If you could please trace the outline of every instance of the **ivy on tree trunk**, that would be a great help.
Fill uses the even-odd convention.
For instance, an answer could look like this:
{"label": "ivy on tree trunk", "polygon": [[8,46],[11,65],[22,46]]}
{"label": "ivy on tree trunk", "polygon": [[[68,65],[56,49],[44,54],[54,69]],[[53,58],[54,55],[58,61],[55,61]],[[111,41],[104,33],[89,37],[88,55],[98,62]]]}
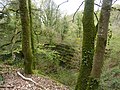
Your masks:
{"label": "ivy on tree trunk", "polygon": [[82,50],[82,60],[81,64],[78,78],[76,88],[75,86],[75,90],[86,90],[87,86],[87,82],[88,82],[92,67],[93,60],[94,50],[94,44],[95,34],[96,30],[95,32],[94,17],[94,0],[85,0],[85,4],[83,16],[83,35]]}
{"label": "ivy on tree trunk", "polygon": [[97,40],[95,54],[93,63],[93,67],[91,73],[91,75],[87,89],[88,90],[96,90],[98,89],[100,77],[102,70],[103,63],[105,50],[107,39],[108,27],[109,23],[110,13],[112,2],[112,0],[103,0],[102,8],[101,11],[99,23],[98,28]]}

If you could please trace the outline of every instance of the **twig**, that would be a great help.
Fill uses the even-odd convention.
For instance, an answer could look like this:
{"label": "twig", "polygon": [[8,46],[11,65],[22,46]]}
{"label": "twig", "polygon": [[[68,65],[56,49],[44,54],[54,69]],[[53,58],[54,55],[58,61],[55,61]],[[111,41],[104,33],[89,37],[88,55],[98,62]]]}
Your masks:
{"label": "twig", "polygon": [[42,86],[41,86],[36,82],[30,78],[25,77],[19,72],[16,73],[24,80],[33,82],[34,84],[44,90],[47,90]]}
{"label": "twig", "polygon": [[82,5],[83,5],[84,1],[79,5],[79,6],[73,15],[73,19],[72,22],[74,22],[74,18],[76,14]]}

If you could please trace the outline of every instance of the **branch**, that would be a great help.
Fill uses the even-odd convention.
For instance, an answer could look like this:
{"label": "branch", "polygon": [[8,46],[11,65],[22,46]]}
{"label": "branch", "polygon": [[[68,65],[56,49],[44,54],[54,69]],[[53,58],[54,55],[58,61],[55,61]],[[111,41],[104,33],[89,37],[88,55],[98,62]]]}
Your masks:
{"label": "branch", "polygon": [[102,7],[102,6],[96,3],[94,3],[96,6],[101,7]]}
{"label": "branch", "polygon": [[6,12],[2,11],[0,11],[0,13],[4,14],[8,14]]}
{"label": "branch", "polygon": [[57,9],[63,4],[69,2],[69,0],[67,0],[63,2],[58,5]]}
{"label": "branch", "polygon": [[118,0],[115,0],[112,4],[112,5],[116,3]]}
{"label": "branch", "polygon": [[4,11],[4,9],[5,9],[7,5],[10,5],[8,4],[4,5],[1,1],[0,3],[3,7],[2,11]]}
{"label": "branch", "polygon": [[24,80],[32,82],[37,86],[38,86],[43,90],[47,90],[42,86],[41,86],[36,82],[30,78],[25,77],[19,72],[16,73]]}
{"label": "branch", "polygon": [[16,10],[12,9],[7,9],[14,12],[19,13],[19,9]]}
{"label": "branch", "polygon": [[[6,44],[5,44],[1,46],[0,47],[1,48],[2,48],[11,44],[13,44],[11,42]],[[15,43],[21,42],[21,40],[17,40]]]}
{"label": "branch", "polygon": [[0,48],[4,48],[2,47],[7,46],[11,44],[11,42],[6,44],[5,44],[1,46],[0,47]]}
{"label": "branch", "polygon": [[74,18],[76,14],[82,5],[83,5],[84,1],[83,1],[78,8],[73,15],[73,19],[72,22],[74,22]]}
{"label": "branch", "polygon": [[56,10],[56,20],[55,23],[57,20],[57,16],[59,7],[63,4],[69,2],[69,0],[67,0],[59,4]]}
{"label": "branch", "polygon": [[14,37],[13,35],[10,41],[12,42],[15,36],[19,34],[20,33],[22,32],[20,31],[15,34],[14,33]]}
{"label": "branch", "polygon": [[120,11],[120,9],[119,9],[115,7],[110,7],[114,10]]}
{"label": "branch", "polygon": [[4,7],[5,6],[1,1],[0,4]]}
{"label": "branch", "polygon": [[94,11],[94,14],[96,18],[97,21],[99,21],[99,20],[96,13]]}
{"label": "branch", "polygon": [[14,86],[10,86],[0,85],[0,88],[14,88]]}

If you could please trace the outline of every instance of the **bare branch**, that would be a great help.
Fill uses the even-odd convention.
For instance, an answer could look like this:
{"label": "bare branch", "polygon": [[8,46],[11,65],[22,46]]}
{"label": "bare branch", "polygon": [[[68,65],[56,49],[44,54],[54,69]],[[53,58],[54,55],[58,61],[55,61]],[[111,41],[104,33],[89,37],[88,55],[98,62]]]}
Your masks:
{"label": "bare branch", "polygon": [[0,4],[3,6],[2,9],[3,7],[2,11],[4,11],[4,10],[9,4],[4,5],[1,1]]}
{"label": "bare branch", "polygon": [[0,85],[0,88],[14,88],[14,86],[6,85]]}
{"label": "bare branch", "polygon": [[14,33],[14,37],[13,35],[10,41],[11,41],[12,44],[13,39],[14,41],[15,36],[21,33],[21,31],[18,31],[15,35]]}
{"label": "bare branch", "polygon": [[1,46],[0,45],[0,49],[11,44],[11,42],[6,44],[5,44]]}
{"label": "bare branch", "polygon": [[57,9],[63,4],[69,2],[69,0],[67,0],[59,4]]}
{"label": "bare branch", "polygon": [[56,18],[55,22],[57,21],[58,15],[57,17],[58,13],[58,10],[61,5],[65,3],[69,2],[69,0],[67,0],[63,2],[58,5],[56,9]]}
{"label": "bare branch", "polygon": [[112,4],[112,5],[116,3],[118,0],[115,0]]}
{"label": "bare branch", "polygon": [[96,6],[101,7],[102,7],[102,6],[96,3],[94,3]]}
{"label": "bare branch", "polygon": [[97,21],[99,21],[99,20],[96,13],[94,11],[94,14],[96,18]]}
{"label": "bare branch", "polygon": [[84,1],[79,5],[79,6],[73,15],[73,19],[72,22],[74,22],[74,18],[76,14],[82,5],[83,5]]}
{"label": "bare branch", "polygon": [[[2,49],[4,47],[12,44],[12,42],[10,42],[5,44],[1,46],[0,45],[0,49]],[[15,43],[21,42],[21,40],[17,40]]]}
{"label": "bare branch", "polygon": [[56,10],[57,12],[58,10],[58,8],[63,4],[69,2],[69,0],[67,0],[59,4]]}
{"label": "bare branch", "polygon": [[4,7],[5,6],[1,1],[0,4]]}
{"label": "bare branch", "polygon": [[110,7],[114,10],[120,11],[120,9],[115,7]]}

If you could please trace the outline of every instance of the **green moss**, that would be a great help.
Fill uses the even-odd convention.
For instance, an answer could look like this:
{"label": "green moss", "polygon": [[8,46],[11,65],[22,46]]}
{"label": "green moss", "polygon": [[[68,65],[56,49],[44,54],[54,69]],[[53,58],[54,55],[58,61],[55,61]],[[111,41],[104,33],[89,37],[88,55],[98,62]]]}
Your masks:
{"label": "green moss", "polygon": [[92,0],[86,0],[85,2],[85,6],[83,18],[83,35],[82,50],[82,62],[80,68],[78,79],[77,84],[75,90],[85,90],[87,86],[87,82],[88,82],[92,67],[93,60],[94,50],[94,46],[95,32],[94,17],[94,0],[90,1]]}
{"label": "green moss", "polygon": [[25,64],[24,70],[26,74],[32,74],[33,73],[32,70],[32,62],[33,64],[32,60],[32,56],[31,43],[31,42],[30,27],[28,13],[27,5],[26,0],[19,0],[20,6],[19,4],[20,8],[21,21],[22,25],[22,51],[24,55],[24,60],[25,58],[24,62],[25,61],[24,65]]}

